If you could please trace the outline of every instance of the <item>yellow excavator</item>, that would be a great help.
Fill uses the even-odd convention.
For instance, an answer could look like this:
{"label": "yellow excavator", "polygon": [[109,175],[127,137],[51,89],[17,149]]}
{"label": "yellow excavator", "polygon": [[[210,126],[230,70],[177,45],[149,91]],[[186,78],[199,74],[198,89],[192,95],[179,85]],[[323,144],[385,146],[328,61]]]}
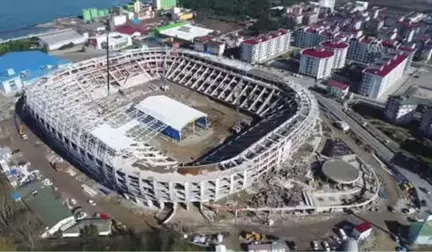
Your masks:
{"label": "yellow excavator", "polygon": [[19,133],[21,137],[23,140],[27,140],[28,138],[27,134],[24,132],[24,126],[21,124],[20,126]]}

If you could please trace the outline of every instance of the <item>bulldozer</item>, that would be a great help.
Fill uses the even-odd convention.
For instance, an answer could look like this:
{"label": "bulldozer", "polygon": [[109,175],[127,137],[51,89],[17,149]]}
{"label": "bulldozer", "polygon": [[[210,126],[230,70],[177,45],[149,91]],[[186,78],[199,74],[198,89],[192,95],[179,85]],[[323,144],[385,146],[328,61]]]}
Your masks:
{"label": "bulldozer", "polygon": [[249,242],[261,241],[263,239],[263,235],[254,231],[250,232],[248,232],[244,234],[244,238]]}

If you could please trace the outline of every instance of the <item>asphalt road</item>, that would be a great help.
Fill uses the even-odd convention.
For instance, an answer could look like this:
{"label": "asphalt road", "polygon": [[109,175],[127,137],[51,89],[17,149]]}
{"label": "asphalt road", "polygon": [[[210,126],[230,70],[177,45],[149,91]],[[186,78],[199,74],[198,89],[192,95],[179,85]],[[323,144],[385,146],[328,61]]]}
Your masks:
{"label": "asphalt road", "polygon": [[315,95],[319,103],[330,111],[333,115],[341,120],[345,121],[351,128],[363,141],[371,146],[375,151],[378,157],[379,157],[384,161],[389,164],[391,164],[391,168],[404,176],[408,180],[414,184],[418,193],[420,200],[424,199],[427,204],[427,208],[432,209],[432,196],[427,194],[418,188],[424,188],[432,192],[432,185],[418,175],[396,164],[392,163],[393,158],[395,157],[395,153],[382,143],[373,136],[359,124],[351,118],[345,114],[342,110],[342,106],[335,101],[324,97],[316,92]]}

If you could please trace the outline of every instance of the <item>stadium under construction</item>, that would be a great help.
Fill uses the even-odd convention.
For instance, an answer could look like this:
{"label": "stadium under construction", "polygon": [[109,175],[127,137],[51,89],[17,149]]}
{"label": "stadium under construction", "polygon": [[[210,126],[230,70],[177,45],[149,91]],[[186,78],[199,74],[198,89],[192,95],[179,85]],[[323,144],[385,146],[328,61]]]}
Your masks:
{"label": "stadium under construction", "polygon": [[[25,93],[26,111],[50,140],[67,153],[84,169],[141,206],[163,208],[166,203],[195,203],[215,201],[250,187],[258,179],[292,157],[295,152],[315,130],[318,119],[318,104],[308,90],[294,83],[288,83],[279,77],[273,76],[242,62],[182,49],[170,50],[153,48],[125,51],[117,54],[110,59],[108,79],[105,57],[96,58],[73,64],[70,68],[58,71],[41,79]],[[106,88],[110,78],[110,89]]]}

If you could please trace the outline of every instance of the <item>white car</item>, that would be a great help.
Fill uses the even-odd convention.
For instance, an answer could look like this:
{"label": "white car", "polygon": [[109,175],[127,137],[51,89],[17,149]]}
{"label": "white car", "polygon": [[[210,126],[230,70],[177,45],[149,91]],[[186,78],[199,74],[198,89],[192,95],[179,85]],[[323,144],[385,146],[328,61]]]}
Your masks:
{"label": "white car", "polygon": [[96,202],[94,200],[90,199],[87,201],[91,206],[96,206]]}
{"label": "white car", "polygon": [[330,247],[329,243],[327,241],[323,241],[321,244],[325,251],[330,251],[331,250]]}
{"label": "white car", "polygon": [[319,249],[319,247],[318,242],[314,241],[311,242],[311,247],[312,247],[314,251],[318,251]]}
{"label": "white car", "polygon": [[348,238],[344,230],[342,228],[337,231],[339,231],[339,235],[342,240],[346,240]]}
{"label": "white car", "polygon": [[77,201],[73,198],[71,198],[70,201],[72,205],[78,204],[77,203]]}

